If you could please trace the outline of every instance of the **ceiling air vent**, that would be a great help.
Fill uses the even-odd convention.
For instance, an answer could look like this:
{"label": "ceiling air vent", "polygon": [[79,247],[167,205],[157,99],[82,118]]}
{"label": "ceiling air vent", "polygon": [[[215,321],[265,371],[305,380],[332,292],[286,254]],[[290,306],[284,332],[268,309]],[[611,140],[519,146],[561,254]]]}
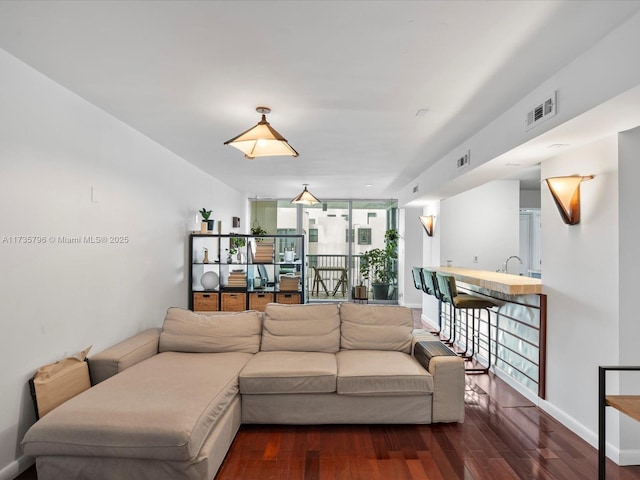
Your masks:
{"label": "ceiling air vent", "polygon": [[529,130],[546,120],[556,115],[556,93],[554,90],[553,94],[545,99],[531,110],[527,112],[526,117],[525,129]]}
{"label": "ceiling air vent", "polygon": [[456,168],[459,169],[463,168],[469,165],[470,163],[470,151],[468,151],[465,155],[461,157],[456,160]]}

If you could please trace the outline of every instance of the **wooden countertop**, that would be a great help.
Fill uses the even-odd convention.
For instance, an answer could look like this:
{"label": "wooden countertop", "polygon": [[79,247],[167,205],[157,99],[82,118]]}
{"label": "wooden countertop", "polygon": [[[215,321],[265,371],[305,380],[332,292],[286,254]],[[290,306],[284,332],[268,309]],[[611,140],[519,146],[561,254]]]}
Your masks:
{"label": "wooden countertop", "polygon": [[540,279],[503,273],[454,267],[429,267],[433,270],[451,275],[458,281],[490,290],[506,294],[513,295],[542,294],[542,283]]}

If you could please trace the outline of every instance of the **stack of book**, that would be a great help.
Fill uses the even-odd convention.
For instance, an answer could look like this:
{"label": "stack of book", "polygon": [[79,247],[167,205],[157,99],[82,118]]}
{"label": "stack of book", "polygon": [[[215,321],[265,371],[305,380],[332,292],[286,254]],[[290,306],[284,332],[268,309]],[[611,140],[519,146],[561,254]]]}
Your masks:
{"label": "stack of book", "polygon": [[274,244],[265,242],[256,242],[256,252],[253,260],[255,264],[256,263],[273,263],[273,258]]}
{"label": "stack of book", "polygon": [[231,272],[230,271],[227,287],[236,288],[244,288],[247,286],[246,273],[242,270],[235,270]]}
{"label": "stack of book", "polygon": [[298,291],[300,278],[299,276],[291,275],[281,275],[280,278],[280,288],[279,286],[280,291]]}

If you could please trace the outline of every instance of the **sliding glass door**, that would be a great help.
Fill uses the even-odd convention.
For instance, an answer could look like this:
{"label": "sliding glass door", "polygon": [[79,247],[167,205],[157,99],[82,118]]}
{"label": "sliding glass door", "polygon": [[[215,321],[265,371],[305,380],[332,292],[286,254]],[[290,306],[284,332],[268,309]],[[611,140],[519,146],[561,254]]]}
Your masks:
{"label": "sliding glass door", "polygon": [[[355,286],[363,286],[356,292],[365,300],[383,303],[397,303],[397,275],[392,274],[384,288],[377,287],[375,297],[373,291],[373,279],[360,268],[362,255],[373,250],[382,251],[386,249],[385,232],[397,229],[397,202],[393,200],[327,200],[313,206],[292,205],[288,200],[270,201],[251,201],[252,227],[258,226],[270,233],[305,233],[307,258],[306,295],[310,302],[327,302],[352,300]],[[277,247],[277,254],[282,254],[291,246],[281,245]],[[397,272],[397,264],[395,259],[390,270]]]}
{"label": "sliding glass door", "polygon": [[308,269],[308,292],[310,301],[343,300],[349,298],[349,288],[353,274],[350,261],[354,234],[351,224],[350,205],[348,201],[341,201],[327,201],[311,206],[302,208],[302,228],[307,233],[308,251],[307,259]]}

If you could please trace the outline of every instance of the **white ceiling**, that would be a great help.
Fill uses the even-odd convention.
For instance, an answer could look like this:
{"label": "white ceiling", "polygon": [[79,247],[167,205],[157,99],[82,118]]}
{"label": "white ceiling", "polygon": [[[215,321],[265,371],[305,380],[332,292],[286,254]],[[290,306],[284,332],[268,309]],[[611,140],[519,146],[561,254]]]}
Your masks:
{"label": "white ceiling", "polygon": [[[215,177],[251,196],[289,198],[300,192],[302,182],[319,198],[388,198],[422,172],[604,36],[640,8],[638,1],[160,1],[22,1],[0,1],[0,47]],[[273,108],[268,120],[301,155],[297,158],[283,157],[248,160],[237,150],[222,144],[259,121],[255,108],[261,104]],[[420,108],[428,111],[423,116],[415,115]]]}

